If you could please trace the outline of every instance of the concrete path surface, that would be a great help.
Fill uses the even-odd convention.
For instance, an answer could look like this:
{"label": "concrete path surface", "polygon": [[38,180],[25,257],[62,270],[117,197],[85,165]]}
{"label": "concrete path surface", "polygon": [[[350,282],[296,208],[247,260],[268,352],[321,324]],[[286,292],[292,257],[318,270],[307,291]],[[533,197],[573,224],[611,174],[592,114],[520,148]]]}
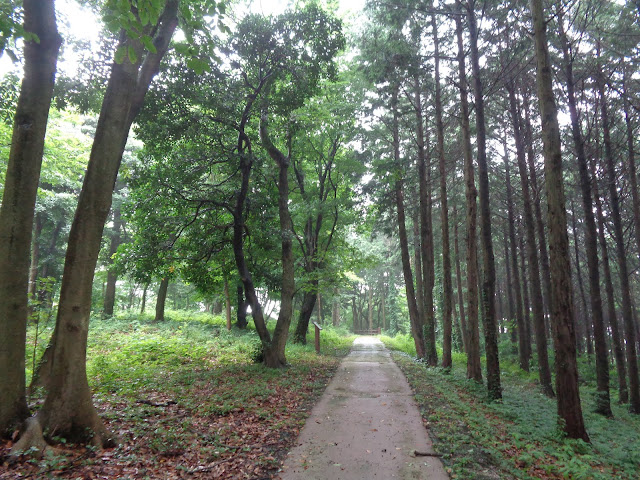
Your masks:
{"label": "concrete path surface", "polygon": [[414,451],[432,453],[433,449],[407,381],[380,340],[373,337],[359,337],[355,341],[351,352],[343,361],[319,402],[314,408],[297,441],[297,446],[290,451],[279,478],[283,480],[313,480],[328,479],[333,480],[402,479],[444,480],[449,478],[439,458],[428,456],[415,456]]}

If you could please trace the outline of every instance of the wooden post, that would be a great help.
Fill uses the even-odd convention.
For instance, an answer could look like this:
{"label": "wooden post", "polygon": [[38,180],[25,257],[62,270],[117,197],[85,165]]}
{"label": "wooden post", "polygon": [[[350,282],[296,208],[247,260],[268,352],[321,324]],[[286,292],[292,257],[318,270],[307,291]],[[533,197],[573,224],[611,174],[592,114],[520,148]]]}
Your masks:
{"label": "wooden post", "polygon": [[313,323],[315,327],[315,349],[317,354],[320,354],[320,332],[322,328],[317,322],[313,322]]}

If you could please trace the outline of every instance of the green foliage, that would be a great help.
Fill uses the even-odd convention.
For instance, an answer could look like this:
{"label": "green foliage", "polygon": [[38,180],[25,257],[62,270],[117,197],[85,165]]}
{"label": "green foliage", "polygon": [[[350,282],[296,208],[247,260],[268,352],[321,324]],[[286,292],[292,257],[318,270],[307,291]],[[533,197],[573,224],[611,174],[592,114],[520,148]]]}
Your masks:
{"label": "green foliage", "polygon": [[[559,427],[555,402],[541,394],[537,385],[526,376],[503,373],[503,402],[487,402],[483,386],[466,378],[466,355],[454,354],[453,367],[449,372],[438,368],[427,368],[406,356],[393,354],[407,376],[415,392],[435,443],[436,450],[441,453],[450,473],[458,478],[489,478],[484,476],[487,471],[502,478],[531,479],[543,474],[563,478],[603,480],[612,478],[632,479],[637,477],[638,453],[637,430],[640,426],[638,418],[628,413],[623,405],[612,405],[615,419],[608,419],[591,412],[593,399],[583,393],[583,408],[586,425],[592,440],[592,444],[564,438]],[[386,338],[385,342],[406,352],[410,351],[409,345]],[[508,360],[501,359],[501,367],[509,372],[512,368]]]}

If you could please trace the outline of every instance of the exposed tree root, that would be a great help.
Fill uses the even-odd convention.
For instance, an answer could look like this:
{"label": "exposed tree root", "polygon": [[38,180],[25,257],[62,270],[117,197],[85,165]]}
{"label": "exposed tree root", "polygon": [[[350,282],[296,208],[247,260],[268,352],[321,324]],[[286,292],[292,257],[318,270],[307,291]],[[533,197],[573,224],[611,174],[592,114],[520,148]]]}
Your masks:
{"label": "exposed tree root", "polygon": [[[46,451],[58,452],[59,451],[48,443],[43,432],[42,417],[38,415],[29,418],[25,421],[18,440],[13,446],[9,454],[15,457],[26,454],[34,455],[37,458],[41,458]],[[88,428],[89,433],[82,439],[72,435],[72,440],[83,440],[98,449],[114,447],[118,444],[118,439],[107,430],[98,418],[97,424],[92,428]],[[52,429],[46,428],[59,436],[62,432]]]}

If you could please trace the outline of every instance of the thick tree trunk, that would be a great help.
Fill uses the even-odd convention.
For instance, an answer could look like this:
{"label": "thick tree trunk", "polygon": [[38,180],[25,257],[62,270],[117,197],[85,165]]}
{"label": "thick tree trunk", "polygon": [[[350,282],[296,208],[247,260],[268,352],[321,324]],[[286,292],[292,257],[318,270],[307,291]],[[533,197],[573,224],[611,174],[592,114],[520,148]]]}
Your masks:
{"label": "thick tree trunk", "polygon": [[423,269],[423,263],[421,257],[421,247],[422,243],[420,236],[420,230],[419,211],[416,211],[413,223],[413,255],[415,275],[416,297],[419,318],[421,324],[427,325],[427,321],[425,311],[425,297]]}
{"label": "thick tree trunk", "polygon": [[546,24],[541,0],[530,0],[534,33],[537,68],[538,97],[542,121],[542,132],[548,212],[549,242],[550,248],[551,300],[552,325],[554,336],[557,404],[558,414],[563,422],[563,429],[569,437],[590,441],[584,425],[579,393],[575,343],[575,337],[569,252],[563,178],[560,135],[553,86],[553,73],[551,68],[546,35]]}
{"label": "thick tree trunk", "polygon": [[104,224],[111,206],[113,190],[129,130],[143,103],[146,92],[164,54],[177,24],[177,1],[169,0],[153,34],[156,53],[143,56],[142,45],[137,41],[130,40],[122,31],[120,45],[134,49],[141,62],[132,65],[127,58],[120,65],[114,62],[102,105],[88,166],[74,219],[70,230],[54,337],[56,342],[52,345],[51,377],[48,383],[48,394],[37,418],[42,429],[73,440],[90,440],[97,445],[113,442],[94,410],[86,377],[86,350],[93,278],[99,252]]}
{"label": "thick tree trunk", "polygon": [[24,29],[37,35],[40,41],[25,41],[24,52],[25,59],[24,74],[14,120],[12,139],[0,213],[0,332],[0,436],[29,415],[25,394],[25,348],[28,311],[28,291],[30,256],[34,212],[48,116],[54,84],[57,61],[61,40],[57,30],[53,0],[24,0]]}
{"label": "thick tree trunk", "polygon": [[511,272],[513,284],[513,293],[515,297],[516,319],[518,338],[518,342],[519,364],[521,369],[528,372],[530,359],[529,350],[527,343],[527,329],[525,323],[525,319],[522,295],[522,286],[519,273],[515,226],[513,198],[509,164],[509,159],[507,153],[506,136],[505,138],[505,174],[507,201],[509,241],[510,248]]}
{"label": "thick tree trunk", "polygon": [[155,312],[155,317],[154,321],[160,322],[165,320],[164,314],[169,282],[169,278],[165,277],[161,279],[161,280],[157,296]]}
{"label": "thick tree trunk", "polygon": [[317,280],[311,280],[311,290],[304,292],[303,298],[298,321],[294,335],[294,343],[306,344],[306,339],[309,323],[317,300],[317,296],[315,292],[317,288]]}
{"label": "thick tree trunk", "polygon": [[458,50],[459,85],[460,92],[461,112],[462,147],[464,156],[464,173],[466,205],[467,287],[467,315],[468,319],[467,344],[467,377],[482,382],[480,356],[479,327],[478,320],[478,284],[476,224],[477,206],[476,201],[477,193],[475,185],[469,119],[469,109],[467,93],[467,83],[465,69],[465,58],[462,34],[462,25],[460,15],[455,15]]}
{"label": "thick tree trunk", "polygon": [[440,78],[439,40],[438,42],[436,14],[432,15],[435,73],[435,107],[440,185],[440,199],[442,243],[442,278],[443,300],[442,326],[443,330],[443,358],[442,363],[443,367],[448,368],[452,365],[451,353],[452,335],[452,321],[453,295],[450,248],[449,233],[449,221],[447,187],[447,173],[444,146],[444,132]]}
{"label": "thick tree trunk", "polygon": [[521,188],[524,202],[524,223],[526,235],[526,241],[527,255],[531,272],[531,297],[533,309],[533,322],[535,335],[540,385],[545,395],[554,396],[547,349],[547,341],[544,311],[544,305],[540,275],[538,251],[536,247],[535,230],[535,224],[531,196],[527,174],[526,156],[521,118],[517,103],[513,85],[509,85],[510,110],[513,126]]}
{"label": "thick tree trunk", "polygon": [[267,151],[278,167],[278,206],[280,225],[282,274],[281,285],[280,308],[278,318],[273,334],[271,344],[266,347],[263,343],[264,362],[267,367],[278,368],[286,365],[285,349],[293,312],[293,298],[295,291],[295,278],[293,248],[292,241],[294,236],[292,223],[288,205],[289,201],[289,187],[288,174],[290,163],[290,156],[285,156],[270,140],[267,129],[267,112],[265,107],[262,112],[260,123],[260,138]]}
{"label": "thick tree trunk", "polygon": [[475,0],[469,0],[467,8],[467,16],[469,32],[475,99],[477,155],[479,187],[479,207],[481,230],[481,241],[483,257],[482,301],[487,377],[488,396],[492,401],[502,398],[495,307],[495,265],[492,238],[488,168],[486,152],[486,130],[484,112],[483,88],[481,78],[478,47],[478,32],[475,11]]}
{"label": "thick tree trunk", "polygon": [[616,183],[616,176],[612,143],[610,136],[610,131],[607,101],[604,88],[604,80],[600,72],[597,79],[600,101],[600,108],[607,175],[614,241],[616,246],[622,303],[622,315],[625,332],[626,354],[628,366],[628,383],[630,407],[630,412],[640,414],[640,386],[636,345],[636,328],[633,315],[629,278],[619,198]]}

